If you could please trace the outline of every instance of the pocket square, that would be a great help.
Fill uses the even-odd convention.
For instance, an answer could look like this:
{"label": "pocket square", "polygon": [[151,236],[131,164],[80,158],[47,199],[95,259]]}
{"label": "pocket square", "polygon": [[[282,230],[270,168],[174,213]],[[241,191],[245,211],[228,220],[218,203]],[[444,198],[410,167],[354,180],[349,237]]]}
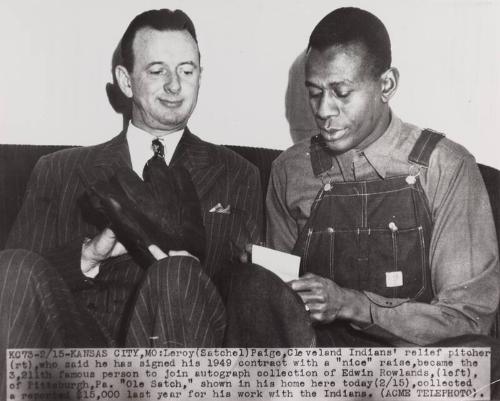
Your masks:
{"label": "pocket square", "polygon": [[221,203],[218,203],[208,211],[211,213],[230,214],[231,212],[231,207],[229,204],[225,207],[223,207]]}

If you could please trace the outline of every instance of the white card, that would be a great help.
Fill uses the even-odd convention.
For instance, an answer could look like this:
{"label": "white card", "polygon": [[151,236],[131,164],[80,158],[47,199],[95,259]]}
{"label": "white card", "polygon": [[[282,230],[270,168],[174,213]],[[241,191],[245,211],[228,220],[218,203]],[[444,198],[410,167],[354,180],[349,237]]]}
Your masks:
{"label": "white card", "polygon": [[298,278],[301,258],[297,256],[283,252],[274,250],[273,249],[257,245],[252,245],[252,262],[266,268],[274,273],[284,281],[287,282]]}
{"label": "white card", "polygon": [[403,276],[402,271],[394,271],[392,272],[387,272],[385,273],[386,277],[386,287],[399,287],[403,285]]}

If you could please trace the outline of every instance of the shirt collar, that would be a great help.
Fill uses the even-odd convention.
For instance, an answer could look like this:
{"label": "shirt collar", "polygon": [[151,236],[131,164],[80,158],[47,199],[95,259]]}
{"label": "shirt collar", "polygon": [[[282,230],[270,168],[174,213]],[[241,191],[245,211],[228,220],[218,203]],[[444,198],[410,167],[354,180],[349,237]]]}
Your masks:
{"label": "shirt collar", "polygon": [[[141,178],[142,176],[143,168],[147,161],[153,156],[153,152],[151,144],[153,140],[157,137],[135,126],[130,122],[127,131],[127,138],[132,166],[132,168]],[[165,161],[168,165],[172,158],[176,148],[183,134],[184,130],[180,130],[157,138],[164,144]]]}
{"label": "shirt collar", "polygon": [[[402,122],[395,114],[391,112],[391,121],[385,132],[378,139],[363,150],[351,150],[358,152],[364,156],[370,164],[381,177],[385,178],[388,166],[389,157],[397,146]],[[333,167],[332,155],[325,144],[322,136],[319,134],[311,138],[310,153],[312,167],[314,175],[318,176],[322,174]]]}
{"label": "shirt collar", "polygon": [[362,151],[368,161],[382,179],[386,177],[386,173],[389,166],[390,157],[398,146],[402,124],[402,122],[395,114],[391,112],[391,121],[384,134]]}

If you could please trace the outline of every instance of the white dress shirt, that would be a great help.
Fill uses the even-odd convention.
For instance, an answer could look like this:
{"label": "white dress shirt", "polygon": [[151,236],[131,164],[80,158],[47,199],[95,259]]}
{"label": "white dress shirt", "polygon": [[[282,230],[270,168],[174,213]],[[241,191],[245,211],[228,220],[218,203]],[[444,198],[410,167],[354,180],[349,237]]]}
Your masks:
{"label": "white dress shirt", "polygon": [[127,132],[127,138],[132,165],[132,169],[136,172],[138,176],[142,178],[143,169],[147,161],[153,156],[152,141],[157,138],[161,141],[164,146],[165,160],[168,166],[172,158],[176,148],[182,136],[184,129],[165,135],[161,137],[157,137],[137,127],[130,123]]}

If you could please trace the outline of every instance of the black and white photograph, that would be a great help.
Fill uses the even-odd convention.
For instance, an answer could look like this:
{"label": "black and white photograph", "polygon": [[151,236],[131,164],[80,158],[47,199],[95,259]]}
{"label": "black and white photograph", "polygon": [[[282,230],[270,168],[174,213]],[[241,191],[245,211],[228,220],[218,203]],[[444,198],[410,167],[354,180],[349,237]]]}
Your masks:
{"label": "black and white photograph", "polygon": [[5,1],[0,4],[0,298],[0,400],[73,400],[336,399],[500,399],[500,268],[499,259],[500,201],[500,2],[493,0],[314,0],[235,0],[61,1]]}

